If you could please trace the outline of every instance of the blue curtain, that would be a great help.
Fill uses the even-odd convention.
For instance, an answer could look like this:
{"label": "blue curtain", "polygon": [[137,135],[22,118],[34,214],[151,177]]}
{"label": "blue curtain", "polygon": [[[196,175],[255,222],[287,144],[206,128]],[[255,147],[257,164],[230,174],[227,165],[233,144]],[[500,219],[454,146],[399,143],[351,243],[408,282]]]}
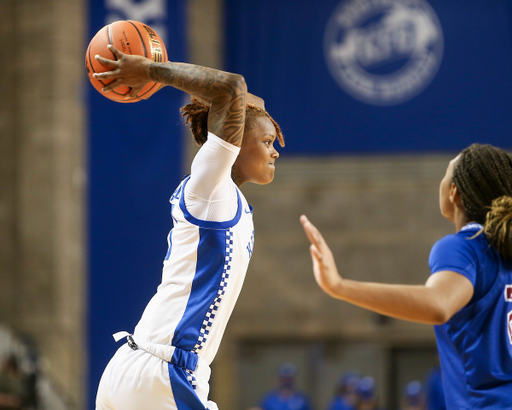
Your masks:
{"label": "blue curtain", "polygon": [[244,74],[250,91],[264,97],[269,111],[283,128],[288,143],[281,155],[302,154],[456,152],[474,142],[489,143],[505,148],[512,147],[512,98],[512,3],[508,0],[449,0],[391,0],[387,1],[357,0],[225,0],[225,39],[226,69]]}

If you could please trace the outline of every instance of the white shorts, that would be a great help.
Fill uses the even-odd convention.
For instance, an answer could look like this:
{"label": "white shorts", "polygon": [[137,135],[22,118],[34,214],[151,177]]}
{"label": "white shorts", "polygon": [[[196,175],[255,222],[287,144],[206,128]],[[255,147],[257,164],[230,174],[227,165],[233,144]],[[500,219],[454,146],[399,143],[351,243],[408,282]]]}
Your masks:
{"label": "white shorts", "polygon": [[[172,360],[166,361],[141,349],[133,350],[127,343],[120,347],[108,364],[101,378],[96,397],[96,410],[212,410],[218,410],[217,404],[208,400],[210,369],[207,363],[196,355],[176,348],[172,355]],[[197,366],[194,371],[190,371],[190,357],[197,358]]]}

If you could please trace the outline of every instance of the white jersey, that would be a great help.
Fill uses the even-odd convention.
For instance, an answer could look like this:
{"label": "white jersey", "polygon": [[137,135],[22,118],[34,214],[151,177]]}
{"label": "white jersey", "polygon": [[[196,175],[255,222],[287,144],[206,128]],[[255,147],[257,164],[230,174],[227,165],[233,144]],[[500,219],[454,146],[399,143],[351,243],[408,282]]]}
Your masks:
{"label": "white jersey", "polygon": [[[252,209],[241,192],[230,178],[223,186],[235,194],[234,216],[229,220],[222,221],[202,220],[193,216],[187,206],[187,184],[191,181],[189,176],[179,186],[170,199],[172,216],[174,225],[168,237],[169,248],[163,266],[162,281],[153,297],[147,306],[134,332],[134,339],[172,346],[195,353],[209,365],[215,356],[228,321],[240,293],[254,245],[254,232],[252,214]],[[209,134],[209,141],[218,138]]]}
{"label": "white jersey", "polygon": [[96,410],[135,410],[155,408],[169,410],[218,410],[216,404],[208,400],[210,371],[209,366],[217,351],[226,326],[240,292],[252,253],[254,237],[252,209],[229,175],[240,149],[209,133],[207,141],[201,148],[193,161],[191,175],[180,184],[170,199],[174,226],[168,237],[169,248],[164,261],[162,281],[146,308],[132,336],[125,332],[119,332],[114,336],[116,340],[127,337],[129,341],[120,347],[105,369],[99,385],[96,403]]}

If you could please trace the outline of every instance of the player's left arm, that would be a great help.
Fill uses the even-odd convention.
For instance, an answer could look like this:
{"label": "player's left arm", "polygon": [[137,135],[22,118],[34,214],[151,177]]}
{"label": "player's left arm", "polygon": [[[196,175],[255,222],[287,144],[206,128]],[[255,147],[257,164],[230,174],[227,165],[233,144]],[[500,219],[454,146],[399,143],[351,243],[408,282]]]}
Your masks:
{"label": "player's left arm", "polygon": [[313,263],[314,276],[321,289],[330,296],[385,315],[405,320],[428,324],[441,324],[447,321],[470,301],[474,290],[470,280],[458,273],[450,271],[442,271],[430,276],[425,285],[412,285],[388,284],[364,282],[346,279],[340,276],[332,253],[320,232],[306,217],[302,215],[301,220],[307,236],[311,243],[310,250]]}

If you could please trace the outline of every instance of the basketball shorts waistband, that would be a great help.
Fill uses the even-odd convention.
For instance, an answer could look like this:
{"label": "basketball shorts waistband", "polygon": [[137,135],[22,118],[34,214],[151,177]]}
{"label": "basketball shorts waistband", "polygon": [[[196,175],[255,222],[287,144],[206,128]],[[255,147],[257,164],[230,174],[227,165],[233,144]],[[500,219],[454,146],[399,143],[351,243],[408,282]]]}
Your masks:
{"label": "basketball shorts waistband", "polygon": [[[124,338],[127,338],[127,343],[130,348],[134,350],[141,350],[158,357],[163,360],[174,365],[193,372],[198,370],[199,356],[195,353],[178,348],[174,346],[154,343],[141,340],[139,338],[135,339],[133,335],[125,331],[121,331],[114,334],[113,336],[116,342]],[[203,365],[209,366],[203,361]]]}

